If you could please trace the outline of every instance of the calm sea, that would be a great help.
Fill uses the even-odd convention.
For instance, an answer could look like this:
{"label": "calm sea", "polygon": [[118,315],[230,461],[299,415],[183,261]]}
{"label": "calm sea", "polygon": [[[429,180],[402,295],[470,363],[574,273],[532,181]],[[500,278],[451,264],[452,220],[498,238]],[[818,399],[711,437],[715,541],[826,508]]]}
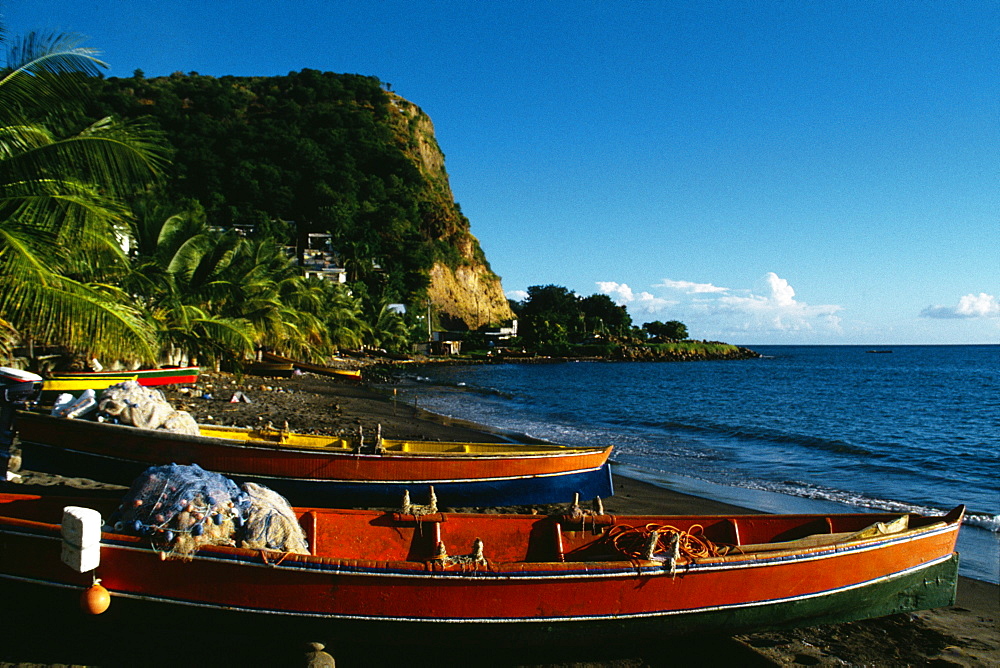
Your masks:
{"label": "calm sea", "polygon": [[612,363],[584,362],[551,364],[458,366],[419,369],[395,385],[400,399],[438,413],[473,421],[498,429],[569,445],[614,443],[617,472],[684,492],[710,497],[767,512],[945,511],[964,503],[971,513],[959,539],[964,575],[994,582],[1000,581],[1000,346],[895,346],[877,354],[856,346],[750,346],[764,357],[745,361],[669,363]]}

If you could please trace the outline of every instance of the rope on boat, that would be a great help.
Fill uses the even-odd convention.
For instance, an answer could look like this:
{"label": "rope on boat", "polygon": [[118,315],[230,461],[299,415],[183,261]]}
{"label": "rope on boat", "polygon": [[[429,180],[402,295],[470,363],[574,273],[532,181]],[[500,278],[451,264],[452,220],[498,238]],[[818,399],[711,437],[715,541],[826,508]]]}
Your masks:
{"label": "rope on boat", "polygon": [[467,555],[449,555],[443,541],[437,544],[434,556],[428,561],[428,565],[435,563],[445,566],[460,565],[464,568],[473,568],[478,565],[490,567],[489,560],[485,557],[484,550],[484,543],[480,538],[476,538],[473,543],[472,552]]}
{"label": "rope on boat", "polygon": [[404,490],[404,495],[399,513],[405,515],[412,515],[417,518],[419,523],[419,517],[423,515],[429,515],[438,513],[437,498],[433,486],[429,486],[429,504],[425,505],[415,504],[411,503],[409,490]]}
{"label": "rope on boat", "polygon": [[268,551],[264,549],[258,549],[259,554],[264,564],[271,567],[277,567],[289,556],[290,552],[282,552],[280,558],[273,562],[268,558],[267,553]]}
{"label": "rope on boat", "polygon": [[672,576],[679,558],[683,556],[690,560],[720,556],[720,549],[703,534],[704,528],[701,524],[692,525],[688,530],[679,529],[673,526],[649,523],[641,527],[621,524],[610,527],[598,543],[607,543],[618,552],[634,561],[663,559],[669,566]]}

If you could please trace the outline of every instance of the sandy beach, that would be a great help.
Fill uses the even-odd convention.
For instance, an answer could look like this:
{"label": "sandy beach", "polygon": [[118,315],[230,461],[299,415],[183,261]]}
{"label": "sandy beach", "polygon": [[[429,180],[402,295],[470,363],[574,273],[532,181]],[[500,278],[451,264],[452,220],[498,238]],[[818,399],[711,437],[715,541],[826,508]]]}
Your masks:
{"label": "sandy beach", "polygon": [[[674,640],[654,648],[641,647],[613,652],[564,652],[548,656],[519,657],[513,664],[507,659],[472,661],[478,665],[587,666],[643,667],[672,665],[681,660],[709,665],[852,666],[977,666],[1000,665],[1000,588],[990,583],[961,578],[956,604],[947,608],[829,626],[742,635],[732,638]],[[387,438],[498,441],[509,438],[476,425],[450,420],[394,400],[392,393],[379,392],[348,381],[306,374],[289,378],[235,377],[223,374],[203,375],[196,388],[171,388],[166,395],[176,408],[191,412],[199,422],[244,426],[270,422],[304,432],[351,433],[363,428],[368,435],[380,432]],[[669,490],[615,474],[615,496],[603,501],[609,513],[743,514],[755,511]],[[373,665],[349,648],[327,648],[341,666]],[[57,480],[25,472],[22,481],[26,492],[34,484],[51,484]],[[9,660],[24,661],[24,655],[5,656],[0,645],[0,666],[13,665]],[[427,665],[465,665],[465,661],[452,663],[445,653]],[[237,391],[244,392],[252,402],[229,402]],[[10,606],[4,605],[7,627],[14,622]],[[62,481],[72,486],[93,485],[85,480]],[[424,664],[410,656],[410,665]]]}

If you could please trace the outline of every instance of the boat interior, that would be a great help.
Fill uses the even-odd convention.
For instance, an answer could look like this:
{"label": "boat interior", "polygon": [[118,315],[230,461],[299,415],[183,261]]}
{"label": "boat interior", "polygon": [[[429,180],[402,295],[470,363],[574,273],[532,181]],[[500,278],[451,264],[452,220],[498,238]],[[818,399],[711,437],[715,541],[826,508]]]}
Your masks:
{"label": "boat interior", "polygon": [[[556,452],[590,452],[596,448],[579,448],[550,444],[530,444],[506,443],[427,441],[381,439],[377,441],[373,437],[371,453],[425,454],[434,455],[457,454],[509,454],[513,452],[526,455],[534,453],[545,454]],[[198,425],[202,436],[258,443],[266,443],[291,447],[353,452],[358,449],[356,440],[332,436],[305,434],[270,427],[254,429],[207,425]]]}
{"label": "boat interior", "polygon": [[[882,514],[694,516],[622,516],[585,514],[547,515],[512,515],[448,513],[408,514],[362,510],[296,509],[312,556],[340,561],[437,563],[443,566],[460,566],[470,563],[533,563],[655,560],[681,563],[695,559],[741,559],[746,554],[807,549],[840,543],[917,532],[932,526],[942,526],[960,521],[966,509],[962,505],[944,516]],[[118,501],[0,494],[0,524],[45,523],[58,532],[63,507],[73,504],[96,509],[106,519],[116,510]]]}

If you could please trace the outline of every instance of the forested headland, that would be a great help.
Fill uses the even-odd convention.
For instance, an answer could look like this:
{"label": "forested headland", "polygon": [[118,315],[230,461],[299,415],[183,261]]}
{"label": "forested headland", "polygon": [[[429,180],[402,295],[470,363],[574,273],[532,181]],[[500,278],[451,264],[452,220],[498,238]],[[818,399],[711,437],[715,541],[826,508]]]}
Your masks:
{"label": "forested headland", "polygon": [[[325,359],[342,350],[371,349],[405,353],[440,330],[462,339],[467,352],[494,353],[503,348],[541,355],[595,355],[610,359],[670,358],[694,350],[681,323],[632,324],[626,311],[604,295],[581,298],[558,286],[534,286],[525,302],[508,302],[452,192],[430,118],[375,77],[304,70],[274,77],[210,77],[191,72],[147,79],[140,70],[126,78],[104,78],[96,52],[71,35],[30,35],[14,43],[0,83],[0,123],[6,135],[0,165],[0,356],[30,365],[38,350],[60,350],[71,356],[130,365],[196,363],[239,368],[263,348],[294,356]],[[501,338],[487,337],[518,319],[521,331]],[[320,257],[322,267],[304,273],[306,259]]]}

